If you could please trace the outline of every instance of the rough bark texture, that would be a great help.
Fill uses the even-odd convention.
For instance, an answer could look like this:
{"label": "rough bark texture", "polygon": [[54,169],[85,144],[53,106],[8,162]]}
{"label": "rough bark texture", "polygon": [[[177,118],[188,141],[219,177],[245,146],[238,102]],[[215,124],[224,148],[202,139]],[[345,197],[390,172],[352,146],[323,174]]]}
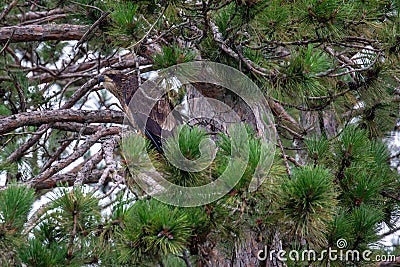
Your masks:
{"label": "rough bark texture", "polygon": [[0,43],[4,43],[9,42],[13,43],[20,42],[39,41],[60,40],[80,40],[85,33],[90,27],[83,25],[59,24],[50,24],[48,25],[37,25],[15,26],[4,27],[0,28]]}
{"label": "rough bark texture", "polygon": [[106,110],[102,111],[64,110],[49,110],[47,111],[39,111],[22,113],[9,116],[1,118],[0,125],[0,134],[8,132],[24,126],[35,126],[55,122],[69,122],[92,123],[122,123],[124,118],[124,112]]}

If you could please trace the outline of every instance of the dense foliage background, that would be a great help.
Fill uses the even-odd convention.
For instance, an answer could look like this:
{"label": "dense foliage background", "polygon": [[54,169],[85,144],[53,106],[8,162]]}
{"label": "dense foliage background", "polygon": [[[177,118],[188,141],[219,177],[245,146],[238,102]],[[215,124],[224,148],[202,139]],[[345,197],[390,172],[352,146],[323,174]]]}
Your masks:
{"label": "dense foliage background", "polygon": [[[336,260],[280,262],[274,257],[259,262],[257,252],[267,246],[269,250],[296,250],[337,248],[337,240],[344,238],[348,242],[346,249],[362,251],[369,248],[377,255],[388,252],[396,256],[398,247],[386,248],[378,241],[399,231],[400,184],[399,179],[399,149],[390,142],[398,131],[400,91],[400,1],[322,0],[153,1],[65,0],[0,0],[0,265],[58,266],[136,265],[141,266],[303,266],[376,266],[375,262]],[[256,192],[249,193],[247,187],[255,168],[264,155],[259,136],[251,131],[249,164],[241,180],[230,193],[215,203],[195,208],[172,207],[146,196],[135,183],[120,148],[123,114],[116,99],[97,83],[98,75],[106,69],[147,72],[194,60],[209,60],[229,65],[243,72],[262,89],[274,116],[277,136],[275,161],[264,182]],[[219,136],[217,161],[202,173],[188,173],[176,169],[154,151],[149,152],[165,175],[176,184],[193,186],[218,177],[226,166],[229,140]],[[202,129],[186,129],[187,138],[179,139],[181,147],[190,148],[189,159],[198,157],[198,146],[206,134]],[[176,105],[184,99],[184,92],[172,97]],[[218,96],[218,90],[210,86],[203,90]]]}

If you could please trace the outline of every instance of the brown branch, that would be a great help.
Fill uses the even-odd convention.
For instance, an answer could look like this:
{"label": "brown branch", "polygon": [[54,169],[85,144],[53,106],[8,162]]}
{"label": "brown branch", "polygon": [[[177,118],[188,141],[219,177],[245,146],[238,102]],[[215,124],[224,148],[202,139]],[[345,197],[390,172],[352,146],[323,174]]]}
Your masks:
{"label": "brown branch", "polygon": [[30,112],[20,113],[1,118],[3,119],[0,122],[0,134],[6,133],[14,130],[20,127],[27,126],[32,126],[46,124],[56,122],[69,122],[92,123],[118,123],[122,124],[124,117],[124,113],[117,111],[105,110],[95,111],[75,110],[67,109],[65,110],[51,110]]}
{"label": "brown branch", "polygon": [[15,29],[11,34],[7,41],[1,50],[0,53],[1,54],[8,48],[9,44],[10,44],[15,32]]}
{"label": "brown branch", "polygon": [[91,135],[95,133],[95,132],[99,130],[100,126],[95,126],[72,122],[57,122],[53,124],[52,123],[51,128],[60,130],[64,131],[82,133],[80,134],[87,135]]}
{"label": "brown branch", "polygon": [[13,8],[16,6],[19,0],[13,0],[3,11],[0,15],[0,21],[4,19],[4,18],[12,9]]}
{"label": "brown branch", "polygon": [[22,157],[24,152],[25,152],[37,142],[41,137],[43,133],[47,131],[50,127],[50,125],[41,125],[36,131],[34,134],[34,136],[32,137],[26,142],[17,148],[7,159],[8,162],[13,162],[21,158]]}
{"label": "brown branch", "polygon": [[74,209],[72,213],[73,217],[73,225],[69,242],[68,247],[68,257],[71,258],[72,258],[73,254],[73,248],[74,240],[76,235],[77,221],[77,216],[79,212],[79,210],[76,210],[76,201],[74,198]]}
{"label": "brown branch", "polygon": [[[297,160],[290,156],[286,155],[287,160],[291,162],[297,167],[301,167],[304,166],[297,161]],[[283,149],[285,149],[284,147]]]}
{"label": "brown branch", "polygon": [[90,34],[105,18],[112,12],[103,12],[99,19],[94,23],[90,26],[90,27],[85,33],[82,37],[77,43],[74,48],[75,49],[76,49],[85,42],[87,41],[89,33]]}
{"label": "brown branch", "polygon": [[[29,139],[28,141],[23,144],[8,157],[7,160],[9,162],[13,162],[21,158],[26,151],[31,147],[41,138],[42,134],[48,130],[51,126],[52,125],[41,125],[34,136]],[[93,79],[92,79],[87,82],[76,91],[60,109],[68,109],[74,106],[74,104],[78,101],[96,84],[97,84],[97,78]]]}
{"label": "brown branch", "polygon": [[271,110],[275,116],[279,118],[279,119],[287,122],[286,126],[290,128],[294,131],[298,133],[300,132],[303,133],[304,131],[293,117],[289,114],[287,112],[282,105],[272,100],[268,100],[268,103]]}
{"label": "brown branch", "polygon": [[25,21],[20,23],[18,26],[37,24],[48,23],[55,20],[66,18],[68,16],[65,14],[57,14],[49,16],[48,16],[41,18]]}
{"label": "brown branch", "polygon": [[[34,189],[38,190],[51,189],[57,187],[57,184],[66,184],[69,186],[73,186],[74,183],[76,179],[77,175],[76,173],[67,173],[65,174],[53,175],[48,179],[44,181],[38,181],[34,183],[31,185]],[[89,173],[84,177],[83,184],[97,184],[100,178],[103,173],[103,170],[94,170],[90,173]]]}
{"label": "brown branch", "polygon": [[249,70],[264,77],[266,77],[271,78],[272,74],[272,72],[264,68],[258,67],[256,67],[254,63],[250,60],[244,57],[241,53],[237,53],[229,47],[223,39],[221,34],[216,24],[210,21],[210,29],[212,30],[213,34],[213,39],[218,43],[220,48],[226,53],[235,59],[242,61],[246,66]]}
{"label": "brown branch", "polygon": [[56,9],[54,9],[47,11],[35,12],[31,11],[24,14],[20,14],[12,15],[8,16],[8,19],[13,20],[18,20],[22,22],[23,21],[36,19],[45,17],[57,14],[63,14],[66,12],[65,8],[62,9],[60,8]]}
{"label": "brown branch", "polygon": [[64,141],[61,145],[55,152],[51,157],[42,167],[40,171],[41,172],[42,172],[49,168],[60,156],[72,142],[73,140],[71,139],[69,140]]}
{"label": "brown branch", "polygon": [[[135,67],[135,61],[131,54],[127,54],[121,57],[116,56],[109,58],[103,59],[99,61],[98,59],[80,63],[69,66],[60,72],[59,70],[55,69],[47,69],[46,73],[30,77],[29,78],[29,82],[45,83],[57,80],[63,79],[67,79],[75,77],[89,77],[94,76],[87,73],[94,70],[110,66],[113,68],[121,69],[125,69]],[[139,65],[147,65],[152,62],[145,58],[139,58]],[[38,69],[29,68],[31,69],[26,69],[26,71],[33,71]],[[50,74],[54,72],[54,75]]]}
{"label": "brown branch", "polygon": [[58,162],[49,168],[45,171],[41,173],[33,179],[29,181],[29,184],[33,186],[35,183],[44,181],[48,179],[53,175],[64,169],[66,167],[85,154],[100,138],[111,135],[120,134],[120,128],[116,127],[107,127],[99,131],[95,134],[87,138],[85,142],[80,146],[71,154],[67,158],[59,160]]}
{"label": "brown branch", "polygon": [[74,185],[75,186],[81,186],[83,183],[84,179],[91,170],[95,168],[96,164],[98,164],[103,158],[103,151],[101,150],[94,155],[86,162],[82,168],[78,173],[75,180]]}
{"label": "brown branch", "polygon": [[[38,76],[34,76],[29,78],[30,83],[31,82],[35,82],[40,84],[54,81],[58,81],[66,79],[77,78],[90,78],[94,75],[83,71],[81,72],[74,72],[70,73],[60,74],[52,73],[54,74],[49,73],[45,73]],[[47,72],[52,72],[49,70],[47,70]]]}
{"label": "brown branch", "polygon": [[80,40],[85,33],[89,27],[82,25],[60,24],[49,24],[45,25],[39,25],[17,26],[12,26],[0,28],[0,43],[6,42],[14,31],[14,35],[11,41],[12,43],[21,42],[39,41],[58,40]]}
{"label": "brown branch", "polygon": [[389,193],[385,191],[381,191],[380,194],[384,197],[386,197],[397,201],[400,202],[400,196],[396,196]]}
{"label": "brown branch", "polygon": [[301,140],[304,140],[305,138],[305,136],[301,134],[300,134],[286,126],[282,124],[279,124],[278,127],[280,127],[284,129],[294,136],[295,137]]}
{"label": "brown branch", "polygon": [[278,133],[276,137],[278,147],[280,148],[284,162],[287,174],[289,179],[291,178],[291,172],[290,167],[288,163],[288,155],[286,154],[282,144],[281,138],[280,137]]}

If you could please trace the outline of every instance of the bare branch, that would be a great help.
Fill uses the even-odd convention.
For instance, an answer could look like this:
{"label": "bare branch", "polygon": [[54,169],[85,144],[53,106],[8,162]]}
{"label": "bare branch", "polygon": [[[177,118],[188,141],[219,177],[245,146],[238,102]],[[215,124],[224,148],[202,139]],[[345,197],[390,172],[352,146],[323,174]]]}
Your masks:
{"label": "bare branch", "polygon": [[16,26],[12,26],[0,28],[0,43],[6,43],[14,31],[14,35],[10,42],[14,43],[19,42],[41,41],[56,40],[80,40],[85,33],[90,27],[82,25],[60,24],[49,24],[45,25],[38,25]]}
{"label": "bare branch", "polygon": [[60,160],[55,164],[49,168],[45,171],[41,173],[33,179],[29,181],[29,185],[33,185],[38,182],[42,182],[46,180],[50,177],[66,167],[76,160],[84,155],[87,151],[91,147],[101,138],[106,136],[118,134],[120,133],[120,129],[117,127],[107,127],[109,128],[104,128],[88,138],[84,143],[80,146],[70,155],[67,158]]}
{"label": "bare branch", "polygon": [[105,18],[111,13],[109,12],[103,12],[100,18],[92,25],[90,27],[85,33],[75,46],[74,49],[77,49],[79,46],[83,44],[83,42],[87,41],[89,33],[90,34]]}
{"label": "bare branch", "polygon": [[19,0],[13,0],[3,11],[0,15],[0,21],[4,19],[4,18],[12,9],[13,8],[17,5],[18,1]]}
{"label": "bare branch", "polygon": [[16,129],[20,127],[27,126],[31,126],[45,124],[55,122],[70,122],[93,123],[118,123],[122,124],[124,117],[124,113],[117,111],[106,110],[94,111],[74,110],[68,109],[66,110],[52,110],[29,112],[22,113],[8,116],[3,118],[0,122],[0,134],[6,133]]}

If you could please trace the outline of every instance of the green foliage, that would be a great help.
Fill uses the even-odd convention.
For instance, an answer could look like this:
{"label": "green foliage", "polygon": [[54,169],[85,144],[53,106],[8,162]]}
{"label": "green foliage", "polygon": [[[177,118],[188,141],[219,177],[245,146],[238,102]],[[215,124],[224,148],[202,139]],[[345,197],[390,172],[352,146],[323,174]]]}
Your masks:
{"label": "green foliage", "polygon": [[211,151],[212,153],[212,147],[210,141],[207,141],[207,136],[205,131],[197,127],[191,128],[185,125],[176,129],[174,136],[166,139],[164,146],[164,150],[169,162],[163,165],[163,170],[169,181],[175,184],[189,187],[194,186],[200,186],[210,182],[210,171],[208,167],[212,158]]}
{"label": "green foliage", "polygon": [[112,1],[109,4],[113,11],[111,15],[112,21],[109,30],[109,34],[116,37],[115,40],[120,45],[129,43],[129,39],[133,38],[137,40],[144,30],[145,21],[141,18],[140,20],[138,15],[139,4],[129,1],[120,1],[116,2]]}
{"label": "green foliage", "polygon": [[[0,116],[53,109],[64,103],[76,92],[97,91],[98,87],[78,89],[89,75],[93,77],[107,68],[119,65],[133,69],[130,57],[120,47],[129,47],[142,59],[152,63],[144,69],[158,70],[199,58],[226,64],[240,70],[264,90],[278,125],[277,129],[283,148],[276,153],[272,167],[271,145],[265,144],[250,128],[238,129],[216,136],[194,127],[182,127],[179,134],[167,140],[163,147],[165,154],[159,153],[140,135],[124,135],[113,160],[124,159],[109,174],[103,187],[104,192],[86,193],[92,187],[55,189],[50,200],[27,221],[33,202],[46,190],[38,190],[37,196],[29,189],[10,183],[0,193],[0,265],[54,266],[135,265],[185,266],[184,258],[188,258],[193,265],[212,265],[213,256],[220,265],[235,264],[239,258],[251,257],[262,244],[274,250],[279,242],[285,248],[298,250],[336,247],[337,239],[344,238],[349,242],[348,249],[366,249],[377,241],[381,226],[397,227],[399,222],[399,175],[390,165],[390,153],[384,139],[395,127],[399,117],[398,92],[400,33],[399,1],[283,0],[191,1],[163,0],[115,1],[107,0],[39,1],[26,5],[20,1],[1,19],[2,26],[34,24],[23,19],[31,15],[36,24],[77,24],[90,26],[99,21],[85,36],[87,41],[67,55],[62,54],[70,43],[62,41],[7,42],[0,61]],[[0,136],[0,174],[23,181],[35,178],[49,158],[55,157],[54,167],[66,158],[71,151],[54,156],[61,144],[78,136],[82,142],[90,136],[83,131],[78,134],[53,128],[56,124],[48,124],[52,129],[43,133],[38,141],[17,162],[8,163],[7,158],[32,137],[38,126],[26,126]],[[131,178],[143,172],[158,171],[171,182],[184,186],[199,186],[212,182],[230,168],[229,178],[237,178],[241,169],[245,169],[241,179],[228,194],[215,202],[197,208],[176,208],[159,202],[144,193]],[[175,106],[186,100],[184,91],[168,94]],[[246,86],[234,77],[225,77],[216,70],[216,74],[245,90]],[[288,262],[290,266],[311,265],[327,265],[327,262]],[[71,109],[81,110],[87,99],[83,97]],[[248,192],[252,182],[265,181],[255,191]],[[95,109],[104,109],[110,103],[94,102]],[[103,172],[103,161],[95,167],[96,175]],[[65,8],[63,14],[51,14],[55,8]],[[196,167],[197,171],[182,170],[181,166]],[[102,100],[108,97],[104,89],[98,95]],[[2,2],[0,13],[12,1]],[[112,12],[99,22],[102,12]],[[82,159],[87,160],[92,154],[87,150]],[[79,164],[72,172],[85,171]],[[96,142],[103,143],[110,136],[104,136]],[[66,177],[58,168],[57,178]],[[339,267],[344,262],[329,262]],[[107,193],[101,200],[96,195]],[[122,60],[117,65],[117,54]]]}
{"label": "green foliage", "polygon": [[11,263],[16,260],[14,256],[17,247],[23,244],[25,236],[22,233],[24,225],[28,219],[28,215],[32,207],[34,200],[34,191],[24,186],[14,184],[10,184],[6,189],[0,192],[0,250],[2,251],[0,254],[0,263]]}
{"label": "green foliage", "polygon": [[148,260],[157,262],[162,257],[171,254],[177,254],[181,252],[189,242],[191,234],[191,225],[186,215],[180,212],[178,208],[171,207],[152,199],[150,201],[142,200],[138,201],[130,207],[124,222],[124,228],[120,234],[118,246],[120,250],[120,261],[123,263],[139,263]]}
{"label": "green foliage", "polygon": [[44,267],[59,266],[65,264],[65,259],[67,255],[67,250],[64,244],[56,244],[44,245],[41,241],[34,238],[29,240],[27,244],[23,246],[19,249],[19,256],[22,262],[30,266]]}
{"label": "green foliage", "polygon": [[327,231],[328,225],[333,218],[337,202],[336,197],[337,195],[333,181],[333,176],[330,171],[319,166],[313,167],[306,166],[294,171],[291,179],[282,185],[276,197],[278,198],[280,209],[283,213],[284,219],[289,225],[289,230],[294,236],[306,239],[311,244],[318,246],[324,245],[326,241],[324,235]]}
{"label": "green foliage", "polygon": [[[318,74],[327,71],[331,63],[329,59],[325,53],[319,50],[315,51],[312,45],[308,45],[307,49],[301,49],[298,51],[293,51],[289,61],[281,68],[282,77],[278,84],[284,95],[295,98],[325,95],[327,91],[324,85],[318,77]],[[296,87],[296,91],[292,90]]]}
{"label": "green foliage", "polygon": [[343,161],[346,166],[349,165],[348,167],[354,162],[366,160],[370,160],[370,156],[365,152],[365,148],[369,146],[370,144],[367,131],[358,129],[353,125],[349,125],[351,126],[346,127],[341,134],[337,144],[336,149],[337,156]]}
{"label": "green foliage", "polygon": [[61,188],[60,191],[52,196],[51,208],[55,211],[50,215],[57,223],[68,236],[74,227],[75,225],[77,233],[84,234],[89,230],[96,226],[100,219],[100,213],[99,200],[91,193],[84,193],[83,188],[77,187],[70,190],[66,188]]}
{"label": "green foliage", "polygon": [[305,144],[307,148],[308,154],[308,156],[314,161],[314,165],[321,161],[323,162],[323,160],[329,157],[329,142],[325,136],[320,137],[316,136],[312,136],[311,138],[305,140]]}
{"label": "green foliage", "polygon": [[178,64],[193,61],[196,55],[191,50],[186,48],[182,49],[177,45],[175,44],[171,46],[163,46],[162,48],[162,52],[160,53],[156,53],[153,58],[155,63],[155,68],[158,69],[168,68],[169,67]]}
{"label": "green foliage", "polygon": [[[237,7],[234,3],[230,3],[230,4],[226,6],[218,12],[216,12],[215,17],[216,24],[218,27],[220,31],[224,36],[226,39],[227,31],[229,26],[228,22],[235,22],[234,25],[238,23],[239,23],[240,18],[237,17],[239,16],[233,15],[236,13],[234,13],[237,8]],[[234,21],[231,21],[233,17]]]}
{"label": "green foliage", "polygon": [[383,218],[383,214],[379,209],[375,209],[364,205],[360,205],[362,206],[355,208],[351,214],[351,222],[353,226],[354,230],[354,247],[360,247],[362,241],[364,245],[364,249],[366,246],[366,244],[377,241],[377,233],[379,229],[379,223]]}
{"label": "green foliage", "polygon": [[15,233],[22,231],[23,226],[27,219],[28,214],[30,211],[35,198],[34,197],[34,191],[24,186],[14,184],[10,184],[5,191],[0,191],[0,222],[2,223],[1,227],[5,230]]}
{"label": "green foliage", "polygon": [[[251,181],[255,179],[258,181],[263,181],[267,177],[273,156],[270,153],[273,149],[259,137],[257,137],[253,129],[248,125],[246,125],[247,135],[249,136],[239,136],[233,140],[240,145],[236,146],[243,148],[247,145],[241,145],[241,143],[248,141],[249,154],[247,166],[245,171],[242,177],[236,185],[233,190],[241,192],[247,191]],[[218,164],[216,165],[217,171],[216,177],[218,177],[226,170],[227,166],[231,160],[232,146],[232,136],[228,136],[220,133],[218,145],[220,149],[217,154],[216,161]]]}
{"label": "green foliage", "polygon": [[343,132],[338,144],[342,147],[336,151],[340,161],[339,172],[337,176],[339,179],[339,183],[343,190],[342,194],[343,200],[346,204],[345,206],[349,207],[360,206],[362,203],[377,207],[382,206],[383,199],[380,193],[386,188],[394,186],[395,180],[389,166],[382,163],[386,162],[390,154],[383,142],[371,142],[368,138],[367,131],[355,128],[355,126],[349,126]]}
{"label": "green foliage", "polygon": [[134,175],[144,171],[145,172],[150,170],[153,168],[153,164],[157,166],[156,162],[151,163],[150,159],[156,158],[156,152],[150,147],[150,143],[141,136],[134,134],[130,134],[122,139],[121,145],[123,149],[123,157],[125,161],[126,166],[128,167],[130,172]]}
{"label": "green foliage", "polygon": [[268,7],[263,9],[255,18],[253,23],[256,28],[260,31],[264,32],[267,38],[282,38],[286,39],[288,37],[284,34],[281,34],[281,30],[285,29],[289,23],[290,16],[292,15],[293,3],[288,3],[285,1],[271,1],[268,6]]}
{"label": "green foliage", "polygon": [[339,239],[352,240],[354,232],[355,231],[351,230],[353,226],[350,217],[349,213],[342,209],[338,209],[336,212],[335,216],[331,223],[329,225],[329,231],[327,234],[327,239],[329,246],[334,246],[338,245],[336,243]]}

